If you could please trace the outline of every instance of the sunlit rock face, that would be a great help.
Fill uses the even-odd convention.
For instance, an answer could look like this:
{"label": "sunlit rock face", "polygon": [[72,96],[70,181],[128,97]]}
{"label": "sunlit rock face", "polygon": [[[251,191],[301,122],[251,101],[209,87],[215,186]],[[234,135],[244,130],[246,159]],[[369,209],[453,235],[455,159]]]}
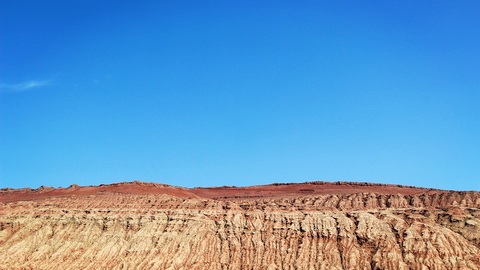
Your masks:
{"label": "sunlit rock face", "polygon": [[299,184],[278,184],[242,188],[230,187],[188,189],[150,183],[133,182],[93,187],[46,188],[13,190],[6,189],[0,190],[0,269],[480,269],[480,192],[459,192],[363,183],[337,183],[315,182]]}

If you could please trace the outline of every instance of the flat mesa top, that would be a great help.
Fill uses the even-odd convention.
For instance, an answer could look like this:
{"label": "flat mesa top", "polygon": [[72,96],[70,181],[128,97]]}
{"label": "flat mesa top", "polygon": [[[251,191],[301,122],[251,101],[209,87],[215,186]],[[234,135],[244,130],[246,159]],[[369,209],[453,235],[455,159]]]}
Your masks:
{"label": "flat mesa top", "polygon": [[275,198],[284,197],[296,197],[329,194],[352,194],[359,193],[394,194],[409,195],[425,193],[432,193],[443,192],[441,190],[399,185],[381,184],[350,182],[325,182],[321,181],[300,183],[277,183],[266,185],[241,187],[231,186],[186,188],[154,183],[136,181],[96,186],[84,186],[72,185],[66,188],[41,187],[37,189],[26,188],[20,189],[10,189],[8,188],[0,190],[0,202],[29,201],[51,197],[78,196],[83,196],[103,194],[142,194],[159,195],[163,194],[183,198],[199,198],[223,200]]}

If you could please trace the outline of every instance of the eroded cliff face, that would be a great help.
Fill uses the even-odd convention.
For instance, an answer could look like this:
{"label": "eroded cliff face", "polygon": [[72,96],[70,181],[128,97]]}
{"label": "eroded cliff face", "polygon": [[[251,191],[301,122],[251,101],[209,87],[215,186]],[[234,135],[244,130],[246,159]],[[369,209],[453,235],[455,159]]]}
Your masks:
{"label": "eroded cliff face", "polygon": [[0,269],[7,269],[265,269],[480,269],[480,193],[427,190],[389,194],[384,190],[377,193],[372,185],[369,192],[356,192],[358,188],[332,194],[326,192],[315,194],[310,188],[295,186],[301,193],[284,196],[232,196],[240,192],[214,199],[200,196],[206,192],[184,189],[177,193],[168,188],[166,193],[142,183],[129,183],[121,190],[95,189],[88,192],[52,193],[48,196],[38,196],[51,190],[22,191],[25,196],[15,197],[11,191],[2,190],[0,204]]}

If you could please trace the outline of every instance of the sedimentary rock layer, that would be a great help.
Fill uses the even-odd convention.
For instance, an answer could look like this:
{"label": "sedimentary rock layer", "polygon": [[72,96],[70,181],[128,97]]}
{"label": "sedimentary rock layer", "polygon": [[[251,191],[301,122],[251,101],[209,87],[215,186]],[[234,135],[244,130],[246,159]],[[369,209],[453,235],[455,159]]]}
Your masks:
{"label": "sedimentary rock layer", "polygon": [[273,269],[480,269],[480,193],[434,190],[409,187],[346,183],[335,184],[322,182],[286,185],[272,185],[246,188],[226,187],[211,189],[187,189],[155,184],[136,182],[96,187],[71,187],[66,189],[4,190],[0,191],[0,269]]}

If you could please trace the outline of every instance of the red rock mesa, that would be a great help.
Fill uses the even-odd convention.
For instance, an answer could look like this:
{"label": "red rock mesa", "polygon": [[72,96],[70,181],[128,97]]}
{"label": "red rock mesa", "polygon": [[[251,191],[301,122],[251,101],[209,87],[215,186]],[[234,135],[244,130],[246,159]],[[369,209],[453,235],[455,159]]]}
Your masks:
{"label": "red rock mesa", "polygon": [[82,187],[74,185],[67,188],[0,189],[0,269],[283,269],[480,269],[480,192],[460,192],[391,185],[339,182],[311,182],[299,184],[277,184],[247,187],[185,188],[136,181],[127,183]]}

